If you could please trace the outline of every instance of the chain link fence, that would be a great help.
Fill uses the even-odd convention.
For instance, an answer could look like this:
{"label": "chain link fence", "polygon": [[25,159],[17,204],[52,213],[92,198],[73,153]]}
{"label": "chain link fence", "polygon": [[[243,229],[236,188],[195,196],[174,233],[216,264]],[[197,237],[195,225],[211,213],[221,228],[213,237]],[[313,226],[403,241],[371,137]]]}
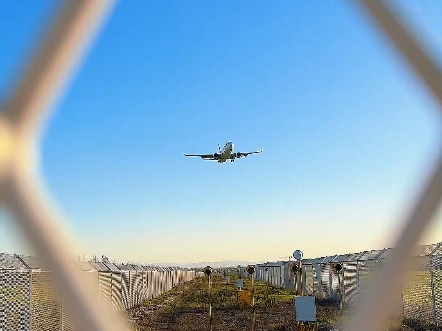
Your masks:
{"label": "chain link fence", "polygon": [[[39,146],[42,132],[47,115],[58,98],[106,16],[113,7],[115,0],[65,0],[43,39],[37,43],[38,47],[1,107],[0,116],[0,204],[11,212],[24,235],[53,272],[54,280],[63,290],[63,296],[72,305],[76,318],[85,330],[96,331],[123,330],[119,326],[121,320],[113,317],[95,301],[96,294],[84,287],[81,277],[77,275],[69,262],[72,246],[68,244],[69,239],[57,226],[63,221],[46,195],[38,171]],[[409,262],[410,252],[432,220],[442,198],[442,158],[438,154],[434,167],[417,196],[414,204],[402,221],[404,225],[393,245],[395,249],[389,263],[375,264],[376,256],[365,261],[348,257],[343,261],[347,266],[347,300],[362,300],[362,306],[344,326],[347,330],[370,331],[380,329],[388,313],[388,308],[398,295],[389,287],[403,281]],[[437,102],[442,107],[442,73],[437,63],[423,50],[418,41],[389,7],[385,1],[367,0],[354,0],[373,20],[413,71]],[[418,290],[403,290],[404,301],[416,299],[423,308],[419,315],[428,315],[426,308],[430,302],[436,320],[440,320],[440,259],[439,255],[430,257],[431,267],[418,272],[428,272],[414,278],[431,284]],[[15,330],[26,330],[28,309],[19,303],[32,297],[32,284],[38,288],[40,283],[27,280],[31,285],[30,290],[17,284],[12,291],[3,286],[1,294],[0,321],[14,321],[18,325]],[[314,281],[309,283],[313,290],[324,295],[331,295],[335,283],[325,260],[311,264]],[[132,299],[126,292],[131,289],[131,273],[116,274],[110,270],[112,280],[121,285],[121,290],[117,290],[110,306],[118,308],[122,303],[127,305]],[[12,281],[20,283],[33,275],[10,270],[2,271],[2,285]],[[58,316],[63,316],[51,302],[37,297],[37,301]],[[161,277],[165,273],[161,271],[154,283],[164,287],[166,283]],[[372,289],[368,293],[366,285],[373,282],[371,275],[376,274]],[[51,330],[57,330],[58,325],[54,319]],[[41,289],[44,298],[51,295]],[[372,272],[381,264],[380,272]],[[16,311],[21,309],[23,314],[19,316]]]}
{"label": "chain link fence", "polygon": [[[53,273],[42,269],[38,267],[38,259],[26,256],[0,254],[0,331],[7,331],[74,331],[79,329],[62,289],[58,288],[54,280]],[[93,284],[92,288],[96,290],[96,296],[103,301],[110,312],[121,312],[139,305],[146,300],[154,298],[170,290],[177,285],[191,280],[202,275],[201,272],[173,267],[162,267],[131,264],[120,264],[105,262],[81,262],[77,264],[84,281],[88,281]]]}
{"label": "chain link fence", "polygon": [[[326,299],[339,300],[339,289],[338,274],[332,266],[336,263],[341,263],[343,267],[341,286],[340,290],[345,308],[350,307],[364,298],[372,288],[373,278],[383,272],[384,267],[392,253],[392,249],[382,249],[350,254],[338,255],[302,260],[303,267],[302,272],[304,294],[313,295],[319,299]],[[442,325],[442,243],[421,246],[416,249],[413,259],[417,261],[415,270],[409,272],[399,291],[395,292],[395,302],[398,309],[393,316],[418,320],[428,324]],[[256,280],[267,282],[275,286],[294,290],[294,275],[290,270],[291,261],[283,261],[279,262],[269,262],[256,265]]]}

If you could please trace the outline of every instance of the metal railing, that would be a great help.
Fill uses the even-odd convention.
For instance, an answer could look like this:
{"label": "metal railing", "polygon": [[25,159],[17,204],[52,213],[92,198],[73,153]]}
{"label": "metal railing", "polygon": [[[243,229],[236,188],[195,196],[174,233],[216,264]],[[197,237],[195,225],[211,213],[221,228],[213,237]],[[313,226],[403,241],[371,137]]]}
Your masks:
{"label": "metal railing", "polygon": [[[12,214],[28,240],[41,256],[44,262],[54,272],[55,282],[63,289],[83,330],[96,331],[121,330],[120,324],[97,303],[91,291],[81,280],[70,262],[73,242],[59,227],[62,217],[56,213],[40,181],[38,165],[40,132],[50,109],[63,89],[87,46],[97,31],[100,24],[115,2],[111,0],[67,0],[36,53],[4,105],[0,118],[0,201]],[[374,281],[374,285],[368,296],[361,301],[362,309],[358,306],[357,313],[343,328],[350,330],[368,331],[381,329],[389,314],[389,304],[394,301],[395,291],[390,285],[402,282],[411,261],[410,256],[413,248],[432,219],[442,197],[442,159],[439,159],[409,214],[404,220],[404,227],[397,240],[392,246],[396,248],[384,270]],[[439,68],[422,49],[384,2],[373,0],[357,0],[359,4],[370,14],[381,29],[411,66],[411,67],[442,107],[442,76]]]}

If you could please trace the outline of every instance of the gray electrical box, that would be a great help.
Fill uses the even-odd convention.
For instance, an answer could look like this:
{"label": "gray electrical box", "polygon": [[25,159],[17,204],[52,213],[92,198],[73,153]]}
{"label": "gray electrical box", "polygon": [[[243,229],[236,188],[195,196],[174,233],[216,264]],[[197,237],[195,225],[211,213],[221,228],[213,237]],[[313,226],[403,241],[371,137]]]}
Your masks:
{"label": "gray electrical box", "polygon": [[243,279],[238,279],[237,282],[237,287],[242,288],[243,286]]}
{"label": "gray electrical box", "polygon": [[315,297],[313,296],[297,296],[294,300],[295,307],[296,313],[296,321],[302,322],[306,322],[310,321],[312,322],[316,321],[316,312]]}

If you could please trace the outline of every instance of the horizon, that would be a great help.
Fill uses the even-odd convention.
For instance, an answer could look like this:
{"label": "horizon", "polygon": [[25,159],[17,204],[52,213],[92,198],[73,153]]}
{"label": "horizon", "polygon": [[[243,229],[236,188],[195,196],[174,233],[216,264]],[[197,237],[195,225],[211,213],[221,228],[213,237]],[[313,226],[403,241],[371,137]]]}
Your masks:
{"label": "horizon", "polygon": [[[119,3],[104,26],[51,117],[43,136],[40,171],[50,197],[66,220],[62,230],[73,234],[80,247],[73,248],[79,255],[106,252],[117,260],[155,260],[159,263],[202,263],[189,261],[265,261],[301,249],[305,256],[314,257],[390,247],[403,226],[402,222],[440,148],[440,128],[433,101],[365,14],[347,3],[318,2],[315,7],[288,1],[249,7],[256,2],[228,2],[199,5],[176,3]],[[3,5],[9,13],[0,24],[3,31],[15,31],[0,36],[2,44],[7,45],[0,60],[0,95],[7,95],[23,61],[36,44],[45,22],[61,1],[46,0],[30,3],[25,13],[17,2]],[[425,45],[441,45],[442,23],[435,14],[442,9],[442,2],[434,0],[419,4],[394,1]],[[264,148],[264,153],[222,164],[184,157],[182,153],[213,153],[228,140],[235,142],[235,151],[246,152]],[[7,212],[0,209],[0,250],[31,252]],[[442,234],[441,210],[421,239],[421,243],[441,242]]]}
{"label": "horizon", "polygon": [[[85,256],[78,255],[78,261],[83,262],[104,262],[103,257],[111,263],[122,264],[133,264],[159,266],[175,266],[187,268],[201,268],[194,265],[207,265],[214,264],[223,265],[219,267],[235,267],[238,265],[245,266],[249,264],[260,264],[270,262],[282,262],[293,261],[293,256],[287,256],[269,260],[235,260],[227,259],[215,261],[188,261],[178,263],[176,262],[158,262],[136,261],[130,260],[120,261],[105,255],[100,255]],[[386,247],[382,248],[374,248],[361,251],[347,252],[338,252],[321,256],[303,256],[303,260],[308,259],[325,258],[331,256],[349,255],[363,253],[368,253],[372,251],[382,251],[392,249],[392,247]],[[442,243],[441,241],[427,244],[421,244],[415,247],[433,246],[437,245],[433,248],[437,249]],[[34,255],[20,254],[0,250],[0,254],[16,255],[39,257]],[[233,264],[226,264],[231,263]]]}

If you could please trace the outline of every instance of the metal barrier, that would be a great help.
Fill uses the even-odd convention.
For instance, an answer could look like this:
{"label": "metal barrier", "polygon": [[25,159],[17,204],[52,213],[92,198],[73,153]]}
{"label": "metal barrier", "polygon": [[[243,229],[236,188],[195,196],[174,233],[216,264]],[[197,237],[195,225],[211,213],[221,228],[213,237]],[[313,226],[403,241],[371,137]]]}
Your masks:
{"label": "metal barrier", "polygon": [[[92,293],[85,287],[69,262],[72,245],[66,235],[57,227],[61,221],[45,193],[39,177],[38,160],[41,131],[48,112],[62,90],[80,59],[83,52],[114,1],[108,0],[67,0],[43,41],[37,44],[38,50],[4,104],[3,110],[0,114],[0,203],[6,206],[30,243],[54,273],[56,283],[62,287],[83,329],[93,331],[121,330],[121,320],[115,320],[95,301]],[[381,329],[396,294],[391,286],[402,281],[410,261],[408,259],[413,248],[432,219],[442,198],[442,160],[439,155],[438,160],[404,222],[404,227],[397,240],[392,246],[396,248],[388,264],[376,279],[373,287],[361,304],[356,313],[343,328],[350,330],[367,331]],[[383,1],[367,0],[355,0],[369,13],[428,89],[442,107],[442,75],[440,69],[425,52]],[[439,274],[432,274],[431,280],[439,279]],[[441,299],[435,298],[437,308]]]}
{"label": "metal barrier", "polygon": [[[35,259],[30,257],[0,254],[0,330],[5,331],[27,330],[50,331],[67,331],[79,329],[62,289],[56,286],[52,272],[37,268]],[[154,298],[170,290],[177,285],[201,276],[201,272],[172,267],[165,268],[152,266],[134,265],[119,265],[111,263],[95,262],[81,263],[82,269],[77,271],[82,274],[83,279],[89,281],[98,299],[104,302],[109,312],[119,312],[132,308],[141,304],[146,300]]]}
{"label": "metal barrier", "polygon": [[[372,288],[373,278],[383,272],[385,266],[392,253],[392,249],[382,249],[350,254],[338,255],[302,260],[304,266],[302,276],[305,280],[303,291],[308,295],[314,295],[319,298],[339,300],[339,285],[337,272],[332,268],[333,264],[339,262],[343,267],[343,278],[340,291],[342,295],[344,305],[348,308],[362,300]],[[414,256],[416,269],[408,272],[408,276],[395,296],[397,310],[393,312],[393,316],[401,315],[406,318],[416,319],[426,323],[438,325],[442,324],[442,242],[437,244],[421,246],[417,249]],[[293,289],[293,277],[288,272],[290,261],[270,262],[256,265],[257,269],[257,280],[264,281],[276,286]]]}

